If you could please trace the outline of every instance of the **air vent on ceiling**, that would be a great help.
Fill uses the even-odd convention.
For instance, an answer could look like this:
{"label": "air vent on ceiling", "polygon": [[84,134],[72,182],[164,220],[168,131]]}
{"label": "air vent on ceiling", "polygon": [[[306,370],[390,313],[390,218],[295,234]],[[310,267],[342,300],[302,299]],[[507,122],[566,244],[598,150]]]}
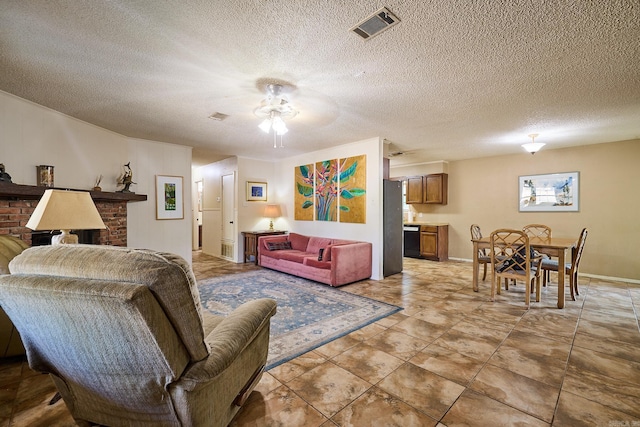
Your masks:
{"label": "air vent on ceiling", "polygon": [[221,121],[227,118],[229,115],[217,112],[210,115],[209,118],[214,120]]}
{"label": "air vent on ceiling", "polygon": [[350,30],[352,31],[364,39],[367,40],[400,22],[401,21],[385,7],[383,7],[354,27]]}

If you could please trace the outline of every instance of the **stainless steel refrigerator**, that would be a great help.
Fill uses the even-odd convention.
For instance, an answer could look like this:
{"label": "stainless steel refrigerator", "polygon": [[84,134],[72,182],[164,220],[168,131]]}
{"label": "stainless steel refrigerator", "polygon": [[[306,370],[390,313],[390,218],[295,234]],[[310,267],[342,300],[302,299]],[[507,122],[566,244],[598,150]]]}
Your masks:
{"label": "stainless steel refrigerator", "polygon": [[401,272],[403,263],[403,229],[402,206],[402,181],[393,181],[384,179],[383,182],[383,233],[384,237],[383,252],[383,276],[386,277]]}

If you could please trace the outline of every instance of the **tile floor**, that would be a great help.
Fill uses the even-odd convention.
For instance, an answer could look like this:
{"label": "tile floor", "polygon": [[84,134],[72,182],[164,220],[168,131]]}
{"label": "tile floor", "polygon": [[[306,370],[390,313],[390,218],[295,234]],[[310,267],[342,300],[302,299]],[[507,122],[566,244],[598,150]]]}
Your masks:
{"label": "tile floor", "polygon": [[[640,286],[581,277],[578,301],[568,301],[563,311],[556,308],[557,293],[553,285],[543,290],[542,301],[525,310],[522,283],[503,292],[496,302],[488,302],[489,282],[481,283],[478,294],[471,290],[471,264],[459,262],[436,263],[422,260],[405,259],[404,272],[379,281],[362,281],[340,289],[402,306],[404,310],[270,370],[231,425],[236,426],[526,426],[571,426],[640,427],[640,336],[638,318],[640,307]],[[0,426],[69,426],[74,425],[62,401],[48,405],[56,390],[47,376],[33,373],[21,359],[0,362]],[[250,264],[234,264],[196,252],[194,256],[194,270],[198,279],[258,268]]]}

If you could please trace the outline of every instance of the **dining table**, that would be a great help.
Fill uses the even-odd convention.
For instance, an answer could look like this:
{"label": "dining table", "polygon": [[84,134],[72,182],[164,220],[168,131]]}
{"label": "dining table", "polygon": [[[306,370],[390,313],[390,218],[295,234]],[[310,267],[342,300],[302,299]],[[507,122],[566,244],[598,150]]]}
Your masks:
{"label": "dining table", "polygon": [[[576,247],[577,243],[577,239],[571,238],[542,238],[534,237],[529,239],[530,245],[540,253],[545,254],[551,257],[557,257],[559,266],[565,266],[567,261],[570,261],[573,251]],[[478,292],[478,278],[479,274],[478,269],[479,265],[478,256],[479,249],[486,249],[491,247],[490,237],[484,237],[480,239],[472,239],[473,245],[473,291]],[[558,296],[557,307],[560,309],[564,308],[565,300],[565,293],[564,289],[565,283],[565,278],[564,269],[560,267],[558,274]]]}

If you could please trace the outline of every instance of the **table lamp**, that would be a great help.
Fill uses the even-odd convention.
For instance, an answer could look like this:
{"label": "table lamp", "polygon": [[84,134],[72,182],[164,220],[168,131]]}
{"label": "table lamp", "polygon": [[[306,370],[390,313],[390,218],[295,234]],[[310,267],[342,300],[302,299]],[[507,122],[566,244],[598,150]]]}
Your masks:
{"label": "table lamp", "polygon": [[264,216],[268,218],[270,218],[270,222],[269,231],[273,231],[274,230],[273,223],[273,219],[277,218],[281,216],[281,212],[280,205],[276,204],[267,204],[264,211]]}
{"label": "table lamp", "polygon": [[70,230],[106,229],[106,227],[89,193],[90,192],[48,189],[38,203],[32,215],[26,225],[29,229],[37,231],[42,230],[61,230],[62,234],[52,236],[52,245],[61,244],[78,244],[78,235],[70,234]]}

